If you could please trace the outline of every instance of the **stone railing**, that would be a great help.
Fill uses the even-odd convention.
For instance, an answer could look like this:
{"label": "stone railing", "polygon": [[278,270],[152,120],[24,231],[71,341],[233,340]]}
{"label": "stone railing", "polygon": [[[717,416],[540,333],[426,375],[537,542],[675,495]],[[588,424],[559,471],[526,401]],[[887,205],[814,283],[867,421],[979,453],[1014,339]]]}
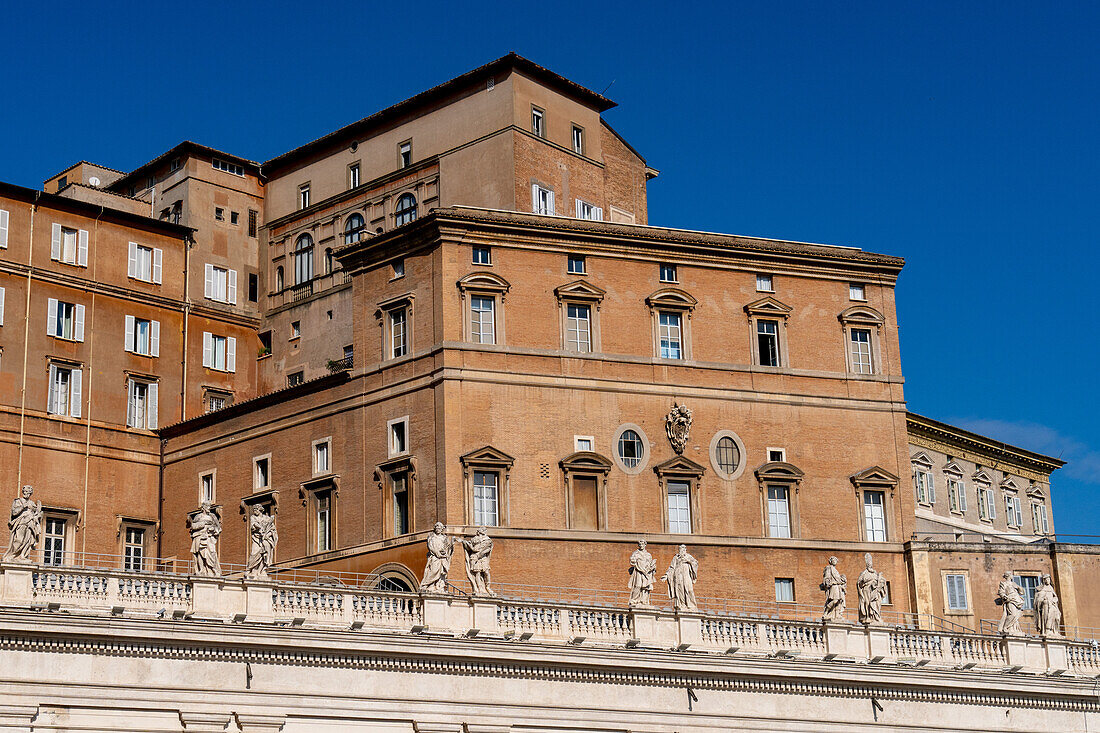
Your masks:
{"label": "stone railing", "polygon": [[770,619],[711,612],[678,612],[668,609],[505,598],[391,592],[329,583],[194,576],[178,574],[0,564],[0,606],[47,612],[57,610],[128,617],[195,618],[336,630],[374,630],[594,646],[705,652],[762,657],[792,658],[939,667],[1095,675],[1100,672],[1100,646],[1051,638],[929,631],[910,627]]}

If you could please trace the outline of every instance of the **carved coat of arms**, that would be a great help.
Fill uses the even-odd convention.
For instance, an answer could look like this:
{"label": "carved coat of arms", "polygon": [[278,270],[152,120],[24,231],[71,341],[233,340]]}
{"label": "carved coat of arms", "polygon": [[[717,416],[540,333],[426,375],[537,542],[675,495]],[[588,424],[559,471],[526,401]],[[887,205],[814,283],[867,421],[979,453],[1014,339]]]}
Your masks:
{"label": "carved coat of arms", "polygon": [[692,411],[685,405],[680,405],[674,402],[673,406],[666,417],[666,432],[671,445],[677,454],[682,454],[688,442],[693,418]]}

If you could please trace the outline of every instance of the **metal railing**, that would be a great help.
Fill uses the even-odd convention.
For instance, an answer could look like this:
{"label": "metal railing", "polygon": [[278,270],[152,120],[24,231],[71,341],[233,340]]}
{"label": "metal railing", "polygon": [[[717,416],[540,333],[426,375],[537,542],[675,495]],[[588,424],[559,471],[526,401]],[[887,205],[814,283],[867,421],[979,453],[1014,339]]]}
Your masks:
{"label": "metal railing", "polygon": [[286,287],[269,295],[270,307],[277,307],[301,301],[328,290],[351,282],[351,276],[349,272],[343,269],[336,269],[331,272],[319,275],[307,281]]}

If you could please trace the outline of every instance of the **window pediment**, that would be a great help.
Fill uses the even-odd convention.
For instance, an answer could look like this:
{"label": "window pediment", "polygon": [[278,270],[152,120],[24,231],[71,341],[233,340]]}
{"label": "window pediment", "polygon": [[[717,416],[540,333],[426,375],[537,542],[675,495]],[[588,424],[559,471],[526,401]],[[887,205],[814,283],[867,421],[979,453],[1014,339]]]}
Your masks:
{"label": "window pediment", "polygon": [[778,317],[784,319],[788,318],[793,308],[780,301],[776,297],[768,296],[752,302],[744,306],[744,310],[750,317],[755,316],[767,316]]}
{"label": "window pediment", "polygon": [[677,456],[669,460],[654,466],[653,470],[661,477],[685,477],[700,478],[706,471],[705,467],[689,459],[682,456]]}
{"label": "window pediment", "polygon": [[1026,493],[1029,498],[1036,499],[1041,501],[1045,500],[1046,496],[1042,488],[1035,484],[1032,484],[1028,489]]}
{"label": "window pediment", "polygon": [[696,306],[698,301],[687,292],[677,288],[663,288],[646,297],[646,305],[652,309],[659,308],[680,310],[691,312]]}
{"label": "window pediment", "polygon": [[978,469],[972,476],[973,482],[988,485],[992,485],[992,479],[984,470]]}
{"label": "window pediment", "polygon": [[269,489],[251,494],[241,499],[239,510],[243,520],[247,522],[252,506],[258,504],[269,508],[269,513],[273,515],[278,514],[279,502],[279,490],[275,489]]}
{"label": "window pediment", "polygon": [[964,473],[960,466],[954,461],[950,461],[942,471],[946,474],[950,474],[958,478],[963,478]]}
{"label": "window pediment", "polygon": [[417,458],[407,455],[385,461],[377,465],[373,473],[373,479],[380,491],[385,489],[386,477],[390,474],[397,472],[404,471],[408,473],[410,481],[415,481],[417,470]]}
{"label": "window pediment", "polygon": [[887,487],[892,488],[897,486],[899,481],[897,476],[880,466],[875,465],[850,476],[850,480],[857,488],[866,487]]}
{"label": "window pediment", "polygon": [[561,460],[559,464],[564,471],[571,472],[596,472],[608,474],[614,463],[609,459],[597,453],[589,451],[580,451],[572,454]]}
{"label": "window pediment", "polygon": [[583,301],[595,303],[598,309],[606,293],[606,291],[583,280],[579,280],[557,287],[554,292],[560,302],[566,300]]}
{"label": "window pediment", "polygon": [[468,291],[498,293],[503,301],[505,295],[510,289],[510,283],[495,273],[482,271],[471,273],[458,280],[457,284],[463,299]]}
{"label": "window pediment", "polygon": [[386,311],[392,310],[396,308],[411,305],[416,295],[412,292],[408,292],[403,294],[386,299],[377,303],[375,315],[378,319]]}
{"label": "window pediment", "polygon": [[468,474],[470,466],[510,469],[514,462],[513,458],[507,454],[491,446],[486,446],[461,456],[460,460],[463,466],[464,474]]}
{"label": "window pediment", "polygon": [[920,451],[911,457],[911,464],[917,467],[928,469],[932,468],[933,464],[932,460],[929,457],[924,451]]}
{"label": "window pediment", "polygon": [[756,478],[762,483],[771,482],[800,483],[804,476],[804,472],[793,464],[787,462],[777,461],[772,461],[759,466],[755,471]]}
{"label": "window pediment", "polygon": [[1017,483],[1010,477],[1006,476],[1000,483],[1000,488],[1005,491],[1015,492],[1019,492],[1019,487]]}
{"label": "window pediment", "polygon": [[845,324],[870,325],[880,326],[885,323],[885,319],[882,313],[875,309],[868,306],[859,305],[850,307],[843,311],[838,316],[838,320]]}

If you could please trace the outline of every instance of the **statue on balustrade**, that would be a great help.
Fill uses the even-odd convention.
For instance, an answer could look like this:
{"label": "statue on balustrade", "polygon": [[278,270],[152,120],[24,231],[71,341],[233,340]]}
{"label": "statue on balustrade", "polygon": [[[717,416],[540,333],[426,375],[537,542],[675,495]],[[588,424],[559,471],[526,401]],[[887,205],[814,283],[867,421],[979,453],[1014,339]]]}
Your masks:
{"label": "statue on balustrade", "polygon": [[13,501],[8,526],[10,530],[10,540],[8,548],[3,557],[4,561],[31,562],[31,554],[36,549],[42,529],[42,519],[43,515],[41,503],[32,501],[33,488],[28,485],[22,487],[21,495]]}
{"label": "statue on balustrade", "polygon": [[1050,574],[1043,574],[1042,583],[1035,595],[1034,604],[1037,625],[1039,633],[1045,636],[1062,637],[1061,631],[1062,615],[1060,609],[1058,597],[1053,587]]}
{"label": "statue on balustrade", "polygon": [[846,577],[838,571],[837,566],[838,560],[835,556],[831,556],[823,573],[823,580],[820,587],[826,594],[824,611],[822,621],[844,621],[846,606],[846,590],[847,584]]}
{"label": "statue on balustrade", "polygon": [[446,582],[454,547],[454,540],[445,534],[445,525],[439,521],[435,523],[432,534],[427,538],[427,561],[422,580],[419,587],[421,592],[438,593],[444,593],[446,589]]}
{"label": "statue on balustrade", "polygon": [[997,604],[1002,606],[1002,615],[998,625],[998,632],[1007,635],[1021,635],[1020,621],[1022,616],[1024,603],[1023,590],[1012,579],[1012,574],[1006,571],[998,589],[998,597],[994,600]]}
{"label": "statue on balustrade", "polygon": [[273,564],[278,537],[274,516],[266,512],[263,506],[256,504],[252,506],[249,524],[249,529],[251,541],[251,551],[247,561],[246,570],[246,576],[250,578],[268,578],[268,570]]}
{"label": "statue on balustrade", "polygon": [[491,596],[495,595],[490,587],[490,558],[493,547],[493,540],[487,535],[486,528],[478,528],[474,536],[462,541],[465,552],[466,566],[466,572],[472,588],[473,596]]}
{"label": "statue on balustrade", "polygon": [[191,552],[194,560],[194,573],[201,576],[216,577],[221,575],[220,563],[218,555],[217,542],[222,531],[221,520],[214,506],[209,502],[203,502],[194,516],[189,519],[190,533],[192,540]]}
{"label": "statue on balustrade", "polygon": [[858,613],[860,623],[865,624],[881,623],[881,606],[887,595],[887,585],[883,574],[874,570],[871,556],[868,552],[865,556],[866,569],[857,577],[857,592],[859,600]]}
{"label": "statue on balustrade", "polygon": [[687,552],[686,545],[680,545],[677,553],[673,558],[667,571],[661,578],[667,582],[669,595],[673,602],[674,609],[694,611],[698,609],[694,587],[697,579],[698,561]]}
{"label": "statue on balustrade", "polygon": [[653,556],[646,550],[647,544],[646,540],[639,540],[637,549],[630,556],[629,583],[630,595],[629,602],[630,606],[649,606],[657,566]]}

